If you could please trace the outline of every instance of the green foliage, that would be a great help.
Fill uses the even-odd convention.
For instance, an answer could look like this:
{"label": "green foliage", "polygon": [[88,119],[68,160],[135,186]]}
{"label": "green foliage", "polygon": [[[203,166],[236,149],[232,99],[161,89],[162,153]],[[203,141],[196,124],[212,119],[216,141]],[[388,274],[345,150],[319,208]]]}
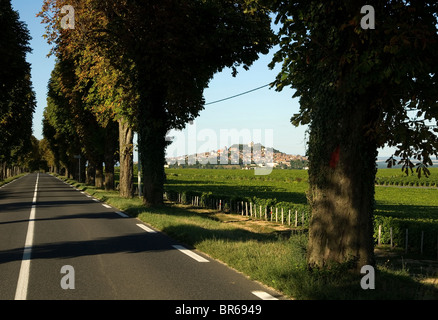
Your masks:
{"label": "green foliage", "polygon": [[138,132],[140,157],[143,168],[144,182],[149,185],[144,190],[145,203],[160,204],[162,199],[164,153],[167,143],[165,136],[170,129],[183,129],[188,121],[195,119],[204,106],[203,92],[215,73],[227,67],[232,68],[234,75],[238,66],[248,69],[261,53],[267,53],[272,44],[273,35],[270,26],[270,19],[266,10],[254,10],[259,6],[249,5],[249,1],[220,1],[216,0],[192,1],[162,0],[158,6],[156,1],[123,1],[73,0],[69,3],[75,7],[75,11],[80,18],[73,32],[65,32],[59,28],[59,9],[65,2],[60,0],[45,0],[40,16],[47,25],[47,36],[50,43],[57,43],[53,50],[61,59],[79,56],[80,82],[79,88],[87,92],[86,101],[101,102],[96,110],[108,110],[114,114],[127,117]]}
{"label": "green foliage", "polygon": [[10,1],[7,0],[0,3],[0,78],[0,162],[6,162],[10,165],[19,163],[32,148],[31,142],[33,113],[35,109],[35,95],[32,88],[30,77],[30,65],[26,61],[26,54],[30,52],[29,42],[31,38],[25,24],[19,20],[19,16],[17,12],[12,9]]}
{"label": "green foliage", "polygon": [[[290,85],[296,90],[295,97],[300,97],[300,112],[292,118],[293,125],[310,124],[315,134],[310,137],[309,145],[324,144],[328,133],[334,133],[329,137],[333,140],[345,141],[347,136],[334,136],[341,119],[357,107],[356,101],[367,101],[363,106],[373,115],[365,125],[364,139],[371,139],[377,143],[377,148],[386,145],[398,148],[393,156],[400,156],[407,172],[413,168],[411,159],[419,160],[417,174],[427,174],[427,166],[431,165],[430,157],[437,154],[438,141],[436,131],[427,124],[437,117],[438,104],[437,73],[438,38],[436,13],[437,5],[435,1],[416,2],[392,1],[377,1],[372,4],[378,17],[375,30],[362,30],[360,24],[362,3],[341,0],[328,2],[310,1],[266,1],[277,14],[276,22],[281,23],[278,38],[280,49],[275,55],[271,66],[281,62],[282,70],[274,83],[278,91]],[[310,156],[317,160],[317,146]],[[319,139],[316,132],[322,132]],[[319,151],[323,158],[324,152]]]}

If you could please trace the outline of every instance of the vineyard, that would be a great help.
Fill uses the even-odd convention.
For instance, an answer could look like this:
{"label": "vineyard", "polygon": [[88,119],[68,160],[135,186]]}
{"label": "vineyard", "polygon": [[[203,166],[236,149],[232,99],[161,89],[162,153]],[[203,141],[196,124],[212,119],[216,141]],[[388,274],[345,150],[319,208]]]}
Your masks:
{"label": "vineyard", "polygon": [[[166,197],[170,200],[202,207],[212,208],[231,213],[245,215],[253,219],[259,219],[287,225],[293,229],[306,230],[309,222],[310,210],[306,196],[308,185],[307,171],[301,170],[275,170],[268,176],[255,176],[253,171],[249,170],[177,169],[167,169]],[[375,195],[376,207],[374,219],[375,239],[376,244],[390,244],[394,247],[403,248],[410,252],[420,252],[425,255],[436,256],[438,248],[438,188],[433,187],[438,181],[438,168],[431,168],[431,177],[404,176],[400,169],[380,169],[376,177],[376,191]],[[408,186],[426,186],[426,182],[430,188]]]}
{"label": "vineyard", "polygon": [[429,168],[431,175],[428,177],[420,177],[419,179],[414,169],[413,174],[407,175],[399,169],[379,169],[376,178],[376,185],[397,186],[415,186],[434,187],[438,187],[438,168]]}

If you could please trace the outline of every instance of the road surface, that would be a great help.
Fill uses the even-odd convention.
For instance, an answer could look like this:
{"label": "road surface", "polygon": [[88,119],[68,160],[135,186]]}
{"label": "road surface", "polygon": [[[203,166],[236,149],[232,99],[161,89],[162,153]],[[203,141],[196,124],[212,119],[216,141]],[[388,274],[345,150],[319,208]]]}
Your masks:
{"label": "road surface", "polygon": [[0,188],[0,299],[14,300],[53,299],[96,300],[109,299],[126,300],[248,300],[281,298],[278,294],[237,272],[197,251],[187,249],[174,240],[136,219],[125,216],[117,210],[90,197],[51,175],[32,173]]}

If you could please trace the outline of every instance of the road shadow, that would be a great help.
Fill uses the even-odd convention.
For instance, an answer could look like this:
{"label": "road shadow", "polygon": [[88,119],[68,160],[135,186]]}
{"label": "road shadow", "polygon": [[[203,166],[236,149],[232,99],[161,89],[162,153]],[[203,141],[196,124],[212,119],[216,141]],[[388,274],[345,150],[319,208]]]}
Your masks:
{"label": "road shadow", "polygon": [[[151,251],[160,251],[175,250],[171,245],[171,240],[159,233],[154,234],[144,233],[135,234],[78,241],[67,241],[51,243],[37,244],[32,247],[31,260],[46,259],[67,259],[86,256],[119,253],[137,253]],[[23,246],[0,252],[0,264],[16,261],[21,261],[23,257]]]}

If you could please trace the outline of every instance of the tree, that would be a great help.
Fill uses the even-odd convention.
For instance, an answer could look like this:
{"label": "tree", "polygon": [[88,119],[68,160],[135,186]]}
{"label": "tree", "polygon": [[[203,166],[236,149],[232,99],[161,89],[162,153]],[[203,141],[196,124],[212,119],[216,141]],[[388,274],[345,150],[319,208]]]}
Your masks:
{"label": "tree", "polygon": [[246,12],[243,1],[182,1],[166,0],[157,4],[153,1],[145,1],[122,6],[108,6],[103,9],[108,20],[109,35],[113,37],[111,43],[120,44],[119,50],[125,53],[129,61],[134,61],[135,73],[130,73],[132,82],[136,84],[139,100],[135,115],[139,138],[139,147],[144,185],[144,204],[154,205],[163,203],[163,185],[165,149],[167,145],[166,134],[170,129],[182,129],[190,121],[197,117],[204,106],[203,91],[215,73],[226,67],[231,67],[235,71],[237,66],[243,64],[246,69],[257,59],[260,52],[267,53],[271,39],[270,20],[266,12],[257,11],[252,13]]}
{"label": "tree", "polygon": [[[82,1],[70,1],[68,5],[73,5],[77,15],[81,17],[80,23],[74,32],[69,32],[62,29],[59,24],[61,7],[68,3],[64,1],[46,0],[39,15],[43,17],[43,22],[47,24],[47,32],[46,36],[50,44],[57,43],[51,51],[62,59],[73,59],[75,64],[76,82],[73,91],[80,92],[87,107],[95,116],[101,126],[108,130],[105,136],[106,146],[105,160],[106,179],[105,188],[111,188],[114,184],[113,179],[114,173],[113,168],[110,164],[115,159],[120,160],[120,177],[119,181],[120,195],[127,198],[132,197],[133,193],[133,132],[134,128],[133,113],[133,106],[136,102],[136,94],[126,73],[132,71],[132,65],[126,62],[123,66],[128,66],[128,70],[118,69],[109,63],[108,55],[113,55],[115,62],[119,59],[124,61],[124,57],[112,48],[105,50],[108,39],[103,39],[99,32],[94,30],[105,30],[107,21],[101,11],[97,10],[98,2],[90,0]],[[119,152],[117,157],[115,150],[110,142],[119,140]],[[116,137],[117,128],[114,128],[113,121],[117,121],[119,136]]]}
{"label": "tree", "polygon": [[66,72],[67,67],[60,64],[56,63],[48,84],[47,105],[44,111],[43,124],[43,136],[49,143],[50,147],[56,158],[56,162],[60,163],[65,169],[65,175],[69,177],[74,177],[78,178],[77,160],[74,159],[74,155],[81,154],[81,142],[78,135],[75,120],[76,115],[72,113],[72,105],[67,93],[69,86],[64,82],[66,77],[62,77],[62,72]]}
{"label": "tree", "polygon": [[31,141],[33,113],[35,109],[35,95],[32,88],[30,77],[30,66],[26,59],[26,54],[32,51],[29,46],[30,36],[25,24],[19,21],[19,16],[17,12],[13,10],[9,1],[0,1],[0,27],[2,31],[0,35],[0,135],[0,163],[4,163],[6,169],[6,162],[10,165],[23,155],[30,151],[32,147]]}
{"label": "tree", "polygon": [[[437,10],[438,6],[435,1],[406,2],[401,0],[389,1],[367,1],[376,12],[375,29],[361,29],[361,4],[351,1],[268,1],[277,14],[276,23],[281,23],[278,37],[280,48],[271,64],[282,63],[282,69],[275,82],[278,91],[289,85],[296,90],[294,97],[300,98],[300,112],[290,119],[294,125],[309,124],[310,132],[308,146],[310,188],[308,197],[312,210],[309,234],[308,263],[310,267],[323,267],[335,263],[352,263],[352,268],[360,269],[364,264],[374,265],[373,216],[377,149],[386,145],[397,147],[394,156],[400,156],[406,172],[414,168],[413,159],[418,160],[417,169],[418,174],[428,174],[427,166],[431,164],[430,156],[437,155],[438,145],[437,130],[427,125],[437,119],[438,109],[437,63],[438,59]],[[391,157],[388,161],[392,165],[395,160]]]}
{"label": "tree", "polygon": [[164,155],[167,144],[166,133],[171,129],[183,129],[187,122],[197,117],[204,106],[203,91],[215,73],[229,66],[236,74],[236,67],[242,65],[247,69],[258,57],[259,53],[266,53],[271,45],[272,35],[270,27],[270,19],[266,11],[249,10],[244,1],[220,1],[216,0],[200,1],[187,1],[167,0],[158,2],[154,1],[103,1],[91,0],[70,2],[78,13],[75,32],[61,31],[57,25],[59,18],[59,11],[64,1],[46,0],[44,7],[43,14],[53,7],[54,16],[45,15],[45,20],[48,24],[49,39],[56,43],[55,51],[76,50],[80,48],[89,48],[105,59],[133,85],[133,96],[137,97],[135,105],[123,104],[121,110],[134,116],[128,123],[137,128],[144,185],[144,201],[146,205],[163,204]]}

